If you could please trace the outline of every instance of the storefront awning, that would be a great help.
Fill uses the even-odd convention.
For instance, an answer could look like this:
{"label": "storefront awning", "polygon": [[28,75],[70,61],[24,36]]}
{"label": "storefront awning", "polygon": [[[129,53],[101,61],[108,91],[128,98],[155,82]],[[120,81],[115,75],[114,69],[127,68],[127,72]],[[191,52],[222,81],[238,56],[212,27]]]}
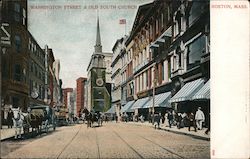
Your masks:
{"label": "storefront awning", "polygon": [[106,112],[104,113],[109,114],[115,114],[116,110],[115,112],[115,105],[112,105],[110,109]]}
{"label": "storefront awning", "polygon": [[173,97],[169,100],[171,103],[175,102],[179,102],[183,101],[192,100],[192,97],[200,90],[203,85],[204,87],[204,80],[202,79],[197,79],[197,80],[190,82],[186,83]]}
{"label": "storefront awning", "polygon": [[210,99],[210,81],[211,80],[207,81],[205,85],[192,97],[193,100],[208,99]]}
{"label": "storefront awning", "polygon": [[128,101],[130,102],[126,103],[126,105],[121,108],[121,111],[122,113],[127,112],[133,112],[133,110],[131,108],[135,102],[136,101]]}
{"label": "storefront awning", "polygon": [[139,99],[134,103],[132,108],[130,109],[136,109],[143,108],[144,105],[149,101],[149,97],[144,97],[146,98]]}
{"label": "storefront awning", "polygon": [[[166,93],[162,93],[155,96],[155,107],[169,107],[170,105],[169,100],[171,97],[171,92],[164,92]],[[146,103],[143,108],[148,108],[153,107],[153,97],[152,97],[149,102]]]}

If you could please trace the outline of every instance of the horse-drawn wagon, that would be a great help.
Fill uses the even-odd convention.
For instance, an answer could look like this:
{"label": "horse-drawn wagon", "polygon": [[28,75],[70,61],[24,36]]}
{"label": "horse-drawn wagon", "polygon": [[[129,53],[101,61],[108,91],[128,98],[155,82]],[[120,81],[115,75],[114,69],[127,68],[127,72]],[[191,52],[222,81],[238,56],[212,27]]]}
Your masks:
{"label": "horse-drawn wagon", "polygon": [[102,116],[101,112],[92,110],[92,111],[89,112],[87,109],[84,109],[83,112],[85,115],[84,115],[87,122],[87,126],[89,127],[93,127],[95,122],[96,123],[97,123],[98,126],[102,126],[103,119]]}
{"label": "horse-drawn wagon", "polygon": [[44,132],[48,132],[49,128],[53,128],[54,131],[56,127],[56,118],[54,110],[49,106],[45,105],[37,105],[39,106],[34,106],[30,108],[30,125],[32,129],[35,128],[37,128],[40,132],[44,130],[46,131]]}
{"label": "horse-drawn wagon", "polygon": [[33,133],[34,129],[35,129],[37,133],[41,133],[44,129],[46,133],[47,131],[48,133],[49,128],[53,128],[54,131],[56,127],[56,117],[54,111],[50,106],[46,105],[37,105],[29,108],[30,109],[29,111],[25,113],[23,112],[18,108],[12,108],[13,113],[14,115],[13,120],[15,131],[15,138],[20,137],[21,137],[21,130],[23,127],[24,133],[25,135],[30,133],[29,132],[29,131],[31,127]]}

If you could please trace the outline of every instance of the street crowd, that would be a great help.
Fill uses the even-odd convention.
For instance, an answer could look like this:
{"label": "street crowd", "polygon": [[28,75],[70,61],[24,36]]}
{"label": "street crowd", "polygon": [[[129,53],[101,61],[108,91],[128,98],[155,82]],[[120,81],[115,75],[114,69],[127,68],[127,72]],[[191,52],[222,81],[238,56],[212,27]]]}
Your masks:
{"label": "street crowd", "polygon": [[[165,114],[157,113],[157,112],[153,114],[149,114],[147,118],[149,122],[150,123],[154,124],[155,128],[160,128],[160,124],[162,124],[171,128],[172,126],[176,126],[179,129],[186,127],[188,127],[188,131],[189,131],[193,128],[196,133],[198,131],[196,130],[201,130],[203,129],[203,125],[205,125],[205,116],[202,110],[201,111],[201,107],[198,107],[197,111],[194,113],[192,112],[188,113],[184,112],[182,113],[180,112],[176,113],[176,111],[172,110],[167,111]],[[142,114],[132,115],[134,114],[128,115],[127,113],[123,113],[121,116],[121,121],[127,122],[129,121],[140,122],[144,122],[145,120],[145,116]],[[205,132],[207,135],[210,130],[210,119],[208,119],[208,123],[207,128]],[[116,122],[117,120],[117,116],[115,116]]]}

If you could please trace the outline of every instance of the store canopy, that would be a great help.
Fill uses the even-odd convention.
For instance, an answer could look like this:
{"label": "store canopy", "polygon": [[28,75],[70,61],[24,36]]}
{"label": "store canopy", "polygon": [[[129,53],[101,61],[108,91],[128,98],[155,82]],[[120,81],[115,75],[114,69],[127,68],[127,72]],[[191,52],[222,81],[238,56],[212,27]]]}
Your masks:
{"label": "store canopy", "polygon": [[149,101],[149,97],[144,97],[146,98],[139,99],[134,103],[132,108],[130,109],[136,109],[143,108],[144,105]]}
{"label": "store canopy", "polygon": [[135,102],[136,101],[128,101],[130,102],[126,103],[126,105],[121,108],[121,111],[122,113],[127,112],[133,112],[133,110],[131,108]]}
{"label": "store canopy", "polygon": [[183,101],[192,100],[192,98],[204,85],[204,80],[202,79],[197,79],[197,80],[190,82],[186,83],[173,97],[169,100],[171,103],[175,102],[179,102]]}
{"label": "store canopy", "polygon": [[104,113],[109,114],[115,114],[116,110],[115,112],[115,105],[112,105],[110,109],[106,112]]}
{"label": "store canopy", "polygon": [[205,85],[192,97],[193,100],[208,99],[210,99],[210,81],[211,80],[207,81]]}
{"label": "store canopy", "polygon": [[[155,104],[154,106],[157,107],[169,107],[170,105],[169,100],[171,97],[171,92],[167,92],[163,93],[160,94],[156,95],[155,96]],[[143,108],[148,108],[153,107],[153,101],[153,97],[152,97],[149,102],[146,103]]]}

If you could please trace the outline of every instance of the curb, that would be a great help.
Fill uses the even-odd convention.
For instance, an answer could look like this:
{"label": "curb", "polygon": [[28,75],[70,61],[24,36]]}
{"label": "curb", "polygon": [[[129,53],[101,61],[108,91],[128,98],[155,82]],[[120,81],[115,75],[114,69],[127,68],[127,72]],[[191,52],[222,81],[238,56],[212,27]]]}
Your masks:
{"label": "curb", "polygon": [[[197,135],[184,132],[182,132],[174,130],[167,129],[161,128],[156,128],[159,130],[167,131],[172,133],[176,133],[177,134],[190,136],[197,139],[203,140],[210,141],[210,137],[205,137]],[[146,126],[151,127],[151,125],[141,124],[131,123],[129,124],[133,124],[139,126]],[[153,126],[152,128],[154,128]]]}
{"label": "curb", "polygon": [[190,136],[194,138],[203,140],[210,141],[210,137],[205,137],[197,135],[187,133],[183,132],[176,131],[174,130],[165,129],[159,128],[162,130],[167,131],[173,133],[184,135]]}

